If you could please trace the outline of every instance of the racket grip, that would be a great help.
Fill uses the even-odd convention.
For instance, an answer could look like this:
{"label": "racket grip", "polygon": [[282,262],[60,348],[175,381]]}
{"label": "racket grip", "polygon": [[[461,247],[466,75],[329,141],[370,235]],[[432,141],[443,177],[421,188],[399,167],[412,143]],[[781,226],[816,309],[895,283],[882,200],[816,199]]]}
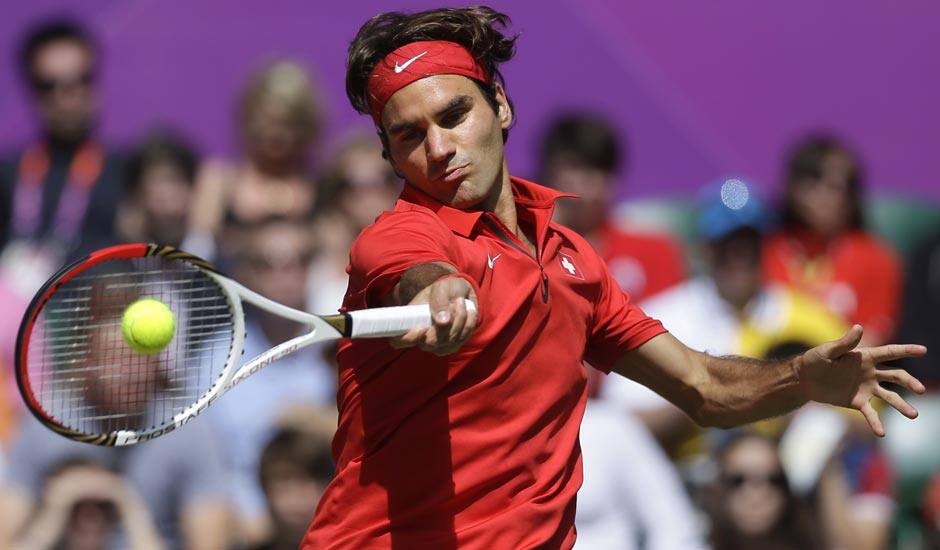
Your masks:
{"label": "racket grip", "polygon": [[[349,312],[352,321],[351,338],[371,337],[385,337],[401,335],[418,326],[432,326],[430,306],[426,304],[367,309]],[[476,311],[476,307],[470,299],[464,299],[464,305],[468,311]]]}

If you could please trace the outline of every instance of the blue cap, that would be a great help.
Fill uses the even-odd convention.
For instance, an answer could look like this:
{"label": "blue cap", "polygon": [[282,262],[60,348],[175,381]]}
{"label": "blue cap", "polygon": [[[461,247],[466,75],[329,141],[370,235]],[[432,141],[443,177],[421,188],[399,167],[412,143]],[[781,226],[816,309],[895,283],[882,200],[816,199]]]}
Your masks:
{"label": "blue cap", "polygon": [[751,228],[761,232],[769,227],[771,220],[771,213],[754,193],[752,187],[739,178],[728,178],[719,184],[708,187],[700,203],[698,217],[698,232],[700,237],[706,240],[719,240],[737,230],[744,228]]}

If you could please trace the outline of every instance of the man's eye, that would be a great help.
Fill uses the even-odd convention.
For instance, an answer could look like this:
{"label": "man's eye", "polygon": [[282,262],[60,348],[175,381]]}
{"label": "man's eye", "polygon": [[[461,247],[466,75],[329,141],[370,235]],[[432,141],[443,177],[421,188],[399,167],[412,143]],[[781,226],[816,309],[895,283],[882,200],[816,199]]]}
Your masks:
{"label": "man's eye", "polygon": [[399,134],[399,140],[405,142],[410,142],[420,140],[421,136],[421,132],[417,130],[408,130]]}
{"label": "man's eye", "polygon": [[465,115],[466,115],[467,111],[462,109],[449,112],[442,118],[441,123],[442,126],[450,128],[455,126],[461,122]]}

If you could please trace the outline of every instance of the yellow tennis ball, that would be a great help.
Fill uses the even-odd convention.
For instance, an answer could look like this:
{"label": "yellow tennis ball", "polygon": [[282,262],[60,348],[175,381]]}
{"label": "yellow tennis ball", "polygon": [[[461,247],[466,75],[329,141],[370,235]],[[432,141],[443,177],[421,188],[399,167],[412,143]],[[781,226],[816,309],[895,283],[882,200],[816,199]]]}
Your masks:
{"label": "yellow tennis ball", "polygon": [[143,298],[134,302],[125,310],[122,321],[122,331],[124,339],[134,351],[144,354],[154,354],[163,350],[173,338],[175,330],[175,320],[174,315],[170,308],[162,302],[151,298]]}

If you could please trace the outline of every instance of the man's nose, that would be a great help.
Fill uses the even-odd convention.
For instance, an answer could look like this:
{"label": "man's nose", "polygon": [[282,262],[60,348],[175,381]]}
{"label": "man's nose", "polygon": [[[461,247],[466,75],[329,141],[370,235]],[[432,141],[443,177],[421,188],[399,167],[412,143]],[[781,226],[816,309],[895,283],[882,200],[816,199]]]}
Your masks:
{"label": "man's nose", "polygon": [[427,130],[425,146],[427,156],[430,161],[437,163],[445,162],[455,154],[455,146],[447,130],[436,126],[432,126]]}

